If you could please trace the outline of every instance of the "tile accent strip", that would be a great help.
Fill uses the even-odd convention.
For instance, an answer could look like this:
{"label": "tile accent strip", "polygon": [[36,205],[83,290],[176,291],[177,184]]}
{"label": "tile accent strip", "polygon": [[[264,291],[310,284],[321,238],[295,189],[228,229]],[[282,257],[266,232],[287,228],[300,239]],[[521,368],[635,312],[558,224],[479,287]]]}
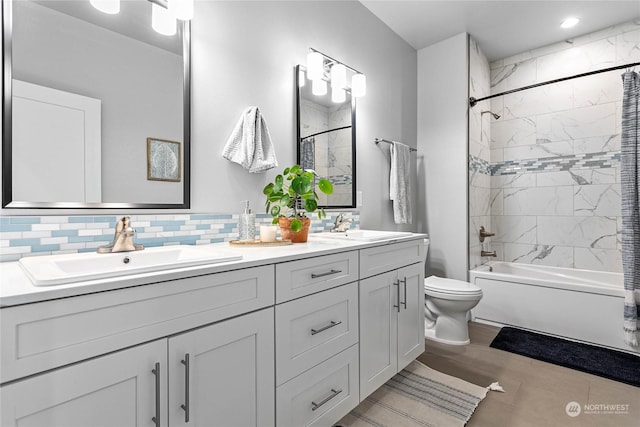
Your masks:
{"label": "tile accent strip", "polygon": [[[24,256],[93,252],[100,246],[110,243],[113,237],[115,223],[121,215],[105,215],[103,216],[35,216],[31,217],[15,216],[4,216],[0,218],[0,262],[16,261]],[[227,242],[238,238],[238,214],[164,214],[162,215],[131,215],[131,221],[136,231],[134,241],[148,247],[171,245],[195,245]],[[327,212],[327,217],[319,221],[314,213],[310,233],[330,230],[339,212]],[[256,214],[256,225],[270,224],[272,217],[266,214]],[[350,211],[345,216],[353,219],[352,228],[359,228],[359,211]]]}
{"label": "tile accent strip", "polygon": [[598,169],[614,167],[620,165],[620,152],[603,152],[599,153],[593,153],[566,155],[554,157],[524,160],[507,161],[498,163],[491,165],[491,176],[506,175],[527,172],[547,172],[564,171],[580,169]]}

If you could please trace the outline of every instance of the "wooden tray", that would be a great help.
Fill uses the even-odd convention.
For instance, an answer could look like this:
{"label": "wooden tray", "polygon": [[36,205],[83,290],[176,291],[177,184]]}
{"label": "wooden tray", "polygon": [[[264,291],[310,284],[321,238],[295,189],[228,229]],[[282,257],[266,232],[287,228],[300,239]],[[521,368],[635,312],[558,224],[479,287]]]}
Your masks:
{"label": "wooden tray", "polygon": [[292,244],[291,240],[286,240],[278,239],[273,242],[263,242],[259,240],[255,240],[251,241],[249,240],[245,241],[235,240],[229,241],[229,244],[233,245],[244,246],[279,246],[290,245]]}

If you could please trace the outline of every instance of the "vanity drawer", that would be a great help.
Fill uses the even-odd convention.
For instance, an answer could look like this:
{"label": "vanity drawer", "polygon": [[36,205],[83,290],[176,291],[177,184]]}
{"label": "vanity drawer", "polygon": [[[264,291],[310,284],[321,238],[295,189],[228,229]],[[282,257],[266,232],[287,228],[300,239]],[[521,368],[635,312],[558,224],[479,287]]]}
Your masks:
{"label": "vanity drawer", "polygon": [[201,326],[272,305],[274,301],[274,267],[270,265],[175,280],[111,291],[0,309],[0,329],[3,344],[0,350],[0,383],[127,347]]}
{"label": "vanity drawer", "polygon": [[358,256],[357,251],[352,251],[281,263],[276,265],[276,303],[280,303],[358,280]]}
{"label": "vanity drawer", "polygon": [[276,424],[280,427],[331,426],[359,404],[359,396],[358,373],[359,368],[358,357],[358,345],[354,345],[312,369],[287,382],[276,389]]}
{"label": "vanity drawer", "polygon": [[405,266],[424,261],[425,252],[423,239],[420,239],[369,248],[360,250],[360,278],[363,279],[375,275],[390,271]]}
{"label": "vanity drawer", "polygon": [[276,327],[276,385],[281,384],[339,352],[358,342],[358,292],[357,281],[349,284],[283,304],[276,307],[275,323]]}

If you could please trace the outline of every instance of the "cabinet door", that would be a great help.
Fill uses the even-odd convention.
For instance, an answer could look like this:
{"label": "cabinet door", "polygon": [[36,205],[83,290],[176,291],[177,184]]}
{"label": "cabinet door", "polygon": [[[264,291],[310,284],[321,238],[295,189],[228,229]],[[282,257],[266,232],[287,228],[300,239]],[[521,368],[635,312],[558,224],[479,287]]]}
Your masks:
{"label": "cabinet door", "polygon": [[392,377],[397,371],[397,341],[396,332],[397,328],[398,288],[395,271],[379,275],[361,281],[359,293],[360,299],[360,400],[362,400]]}
{"label": "cabinet door", "polygon": [[274,370],[274,308],[269,308],[169,338],[169,364],[170,368],[169,415],[171,426],[183,425],[187,426],[228,427],[272,426],[274,422],[275,391]]}
{"label": "cabinet door", "polygon": [[419,263],[402,268],[397,271],[397,277],[400,283],[400,310],[398,313],[397,338],[398,344],[398,364],[397,368],[399,372],[423,352],[425,348],[424,325],[424,277],[423,264]]}
{"label": "cabinet door", "polygon": [[0,387],[1,423],[2,427],[17,426],[52,426],[71,427],[102,426],[106,427],[147,426],[167,426],[166,412],[167,364],[167,340],[160,340],[52,371]]}

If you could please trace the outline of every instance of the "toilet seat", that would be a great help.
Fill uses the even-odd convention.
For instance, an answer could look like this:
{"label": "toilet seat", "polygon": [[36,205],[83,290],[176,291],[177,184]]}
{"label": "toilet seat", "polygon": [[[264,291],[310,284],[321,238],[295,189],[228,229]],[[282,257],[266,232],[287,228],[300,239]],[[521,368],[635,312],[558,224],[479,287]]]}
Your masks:
{"label": "toilet seat", "polygon": [[435,276],[430,276],[425,279],[424,284],[425,293],[439,296],[442,295],[449,295],[453,297],[458,296],[482,296],[482,289],[474,284],[458,280],[443,278]]}

